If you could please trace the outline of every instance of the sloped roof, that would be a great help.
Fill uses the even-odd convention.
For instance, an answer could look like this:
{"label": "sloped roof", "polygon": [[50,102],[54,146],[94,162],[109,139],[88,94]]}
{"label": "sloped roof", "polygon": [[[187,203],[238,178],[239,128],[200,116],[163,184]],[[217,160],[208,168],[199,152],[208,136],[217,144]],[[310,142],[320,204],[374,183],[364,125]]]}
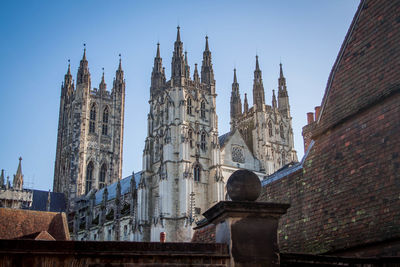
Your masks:
{"label": "sloped roof", "polygon": [[[40,190],[32,190],[33,192],[33,196],[32,205],[27,209],[32,210],[43,211],[47,211],[46,207],[48,198],[48,194],[49,192]],[[66,211],[66,201],[65,197],[63,193],[54,192],[50,192],[50,207],[50,212],[62,212]]]}
{"label": "sloped roof", "polygon": [[317,129],[312,133],[316,135],[320,134],[358,112],[379,101],[391,95],[400,91],[400,2],[396,1],[378,0],[379,1],[362,0],[344,41],[329,78],[322,104],[322,108],[318,122]]}
{"label": "sloped roof", "polygon": [[221,148],[222,147],[223,147],[225,143],[226,140],[227,142],[229,135],[230,137],[231,132],[228,132],[218,137],[219,143]]}
{"label": "sloped roof", "polygon": [[60,213],[37,211],[4,208],[0,208],[0,239],[19,239],[25,237],[28,239],[33,239],[39,236],[42,231],[46,231],[50,235],[57,240],[69,240],[69,234],[65,213]]}
{"label": "sloped roof", "polygon": [[[121,188],[121,195],[125,194],[130,193],[130,184],[132,177],[132,175],[129,176],[124,178],[120,180]],[[116,193],[117,185],[118,181],[107,186],[108,196],[108,200],[111,200],[116,198]],[[97,205],[101,203],[103,196],[104,188],[103,188],[96,192],[95,197],[95,205]],[[134,176],[136,184],[136,188],[137,188],[140,181],[140,176],[141,178],[142,171],[134,174]]]}

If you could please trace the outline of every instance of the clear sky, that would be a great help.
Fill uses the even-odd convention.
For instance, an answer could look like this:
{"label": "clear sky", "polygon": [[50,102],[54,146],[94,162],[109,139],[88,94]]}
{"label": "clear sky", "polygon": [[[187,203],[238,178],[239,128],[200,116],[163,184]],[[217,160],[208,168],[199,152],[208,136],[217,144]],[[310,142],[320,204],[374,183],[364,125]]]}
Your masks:
{"label": "clear sky", "polygon": [[256,52],[258,56],[263,74],[266,102],[271,105],[272,89],[276,89],[280,60],[286,77],[294,129],[295,146],[300,160],[303,155],[303,141],[300,130],[306,123],[306,113],[320,105],[328,76],[360,0],[346,0],[324,1],[319,0],[241,1],[234,0],[170,1],[74,1],[15,1],[7,0],[1,2],[0,15],[0,143],[0,167],[11,177],[16,172],[19,156],[23,157],[22,166],[26,186],[44,190],[52,189],[60,97],[60,87],[70,58],[74,79],[83,53],[83,43],[87,43],[87,56],[92,77],[92,86],[98,88],[104,66],[106,82],[110,91],[118,62],[118,54],[122,53],[122,60],[126,81],[125,124],[123,154],[123,177],[142,168],[142,154],[146,134],[150,79],[157,41],[161,44],[161,56],[169,78],[171,60],[177,25],[181,25],[181,37],[188,54],[189,63],[193,74],[194,62],[200,65],[205,41],[204,37],[208,34],[216,82],[219,135],[229,132],[230,109],[229,105],[233,72],[235,65],[242,96],[247,92],[251,106],[252,100],[252,83]]}

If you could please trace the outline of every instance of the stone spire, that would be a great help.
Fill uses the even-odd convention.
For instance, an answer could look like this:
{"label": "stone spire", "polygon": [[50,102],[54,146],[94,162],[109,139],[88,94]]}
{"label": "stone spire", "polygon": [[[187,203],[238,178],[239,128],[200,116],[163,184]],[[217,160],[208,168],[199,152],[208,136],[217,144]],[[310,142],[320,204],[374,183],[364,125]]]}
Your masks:
{"label": "stone spire", "polygon": [[106,91],[106,85],[104,75],[104,68],[101,69],[103,70],[101,82],[99,85],[100,92],[101,91]]}
{"label": "stone spire", "polygon": [[3,188],[4,186],[5,179],[4,178],[4,169],[1,170],[0,179],[0,188]]}
{"label": "stone spire", "polygon": [[84,51],[82,59],[81,58],[80,65],[78,70],[77,79],[77,84],[84,84],[82,83],[90,84],[90,74],[88,66],[88,62],[86,58],[86,44],[84,44]]}
{"label": "stone spire", "polygon": [[72,94],[74,90],[73,78],[72,77],[70,66],[70,60],[68,60],[68,67],[67,72],[64,77],[64,80],[62,88],[62,96],[68,95],[68,96]]}
{"label": "stone spire", "polygon": [[206,40],[205,49],[203,53],[203,57],[201,73],[201,82],[208,85],[214,85],[215,83],[213,69],[212,63],[211,52],[209,49],[208,38],[208,36],[205,37]]}
{"label": "stone spire", "polygon": [[22,159],[23,158],[19,157],[19,163],[16,174],[14,175],[13,184],[13,188],[16,190],[22,190],[23,186],[23,177],[21,163]]}
{"label": "stone spire", "polygon": [[272,100],[272,107],[275,108],[277,107],[277,102],[275,92],[275,90],[271,90],[273,91]]}
{"label": "stone spire", "polygon": [[239,85],[237,81],[236,71],[236,67],[234,70],[234,76],[232,86],[231,98],[230,103],[231,126],[231,130],[233,130],[236,126],[236,119],[238,119],[242,114],[242,107],[239,89]]}
{"label": "stone spire", "polygon": [[172,68],[171,78],[175,79],[174,80],[174,84],[176,85],[180,85],[181,83],[181,78],[186,76],[185,75],[185,62],[183,54],[183,43],[181,42],[180,35],[180,28],[178,25],[177,30],[177,38],[174,44],[174,50],[171,64]]}
{"label": "stone spire", "polygon": [[281,113],[286,117],[290,117],[290,108],[289,103],[288,94],[286,86],[286,80],[283,74],[282,63],[280,63],[280,75],[278,81],[278,108]]}
{"label": "stone spire", "polygon": [[248,106],[247,93],[245,93],[244,102],[244,113],[247,113],[248,111]]}
{"label": "stone spire", "polygon": [[280,75],[278,81],[278,94],[279,96],[283,95],[287,96],[286,80],[283,74],[282,63],[280,63]]}
{"label": "stone spire", "polygon": [[256,110],[258,111],[262,111],[265,104],[265,96],[263,84],[262,79],[262,73],[260,69],[258,59],[258,55],[256,55],[256,67],[254,72],[253,91],[253,105],[256,105]]}
{"label": "stone spire", "polygon": [[190,67],[188,63],[187,51],[185,51],[184,55],[185,53],[185,77],[188,79],[190,79]]}
{"label": "stone spire", "polygon": [[154,64],[152,72],[151,81],[151,86],[150,91],[151,95],[155,94],[156,92],[164,87],[165,83],[165,78],[164,71],[162,65],[162,59],[160,55],[160,45],[161,44],[157,43],[157,49],[156,56],[154,59]]}
{"label": "stone spire", "polygon": [[116,93],[124,93],[125,91],[125,85],[124,72],[122,68],[122,63],[121,54],[119,54],[119,65],[114,79],[112,92],[115,94]]}
{"label": "stone spire", "polygon": [[200,83],[200,81],[197,65],[199,64],[195,63],[195,68],[194,72],[193,79],[196,83]]}

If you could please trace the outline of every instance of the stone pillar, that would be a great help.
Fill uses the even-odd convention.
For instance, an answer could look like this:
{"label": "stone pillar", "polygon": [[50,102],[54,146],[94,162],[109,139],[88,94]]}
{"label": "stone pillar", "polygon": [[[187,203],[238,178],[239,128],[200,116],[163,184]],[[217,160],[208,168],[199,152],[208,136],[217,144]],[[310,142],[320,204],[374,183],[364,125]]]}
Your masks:
{"label": "stone pillar", "polygon": [[216,243],[226,243],[229,247],[231,258],[231,262],[230,266],[235,267],[244,266],[248,267],[263,266],[279,266],[279,251],[277,241],[277,231],[279,218],[286,212],[290,205],[286,204],[259,202],[254,202],[259,196],[261,189],[261,185],[258,177],[253,172],[246,170],[238,170],[232,174],[227,183],[227,191],[232,201],[221,201],[208,210],[203,214],[206,218],[208,222],[216,225]]}

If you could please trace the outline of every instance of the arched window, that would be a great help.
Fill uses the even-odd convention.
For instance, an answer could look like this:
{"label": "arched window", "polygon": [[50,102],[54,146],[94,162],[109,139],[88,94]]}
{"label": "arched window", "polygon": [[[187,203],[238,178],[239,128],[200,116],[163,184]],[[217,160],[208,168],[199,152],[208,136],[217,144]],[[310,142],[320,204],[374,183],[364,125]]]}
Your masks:
{"label": "arched window", "polygon": [[268,123],[268,127],[269,137],[272,137],[273,135],[272,123],[269,121]]}
{"label": "arched window", "polygon": [[200,108],[201,112],[201,118],[205,119],[206,115],[205,105],[205,101],[203,100],[201,103],[201,110]]}
{"label": "arched window", "polygon": [[95,133],[96,117],[96,108],[95,104],[93,104],[90,111],[90,115],[89,128],[89,133]]}
{"label": "arched window", "polygon": [[187,102],[187,114],[192,115],[192,101],[190,97],[188,97]]}
{"label": "arched window", "polygon": [[90,190],[92,188],[93,172],[94,169],[93,162],[89,162],[89,164],[87,166],[86,177],[85,194],[87,194]]}
{"label": "arched window", "polygon": [[108,128],[109,114],[108,107],[106,107],[103,112],[103,116],[102,133],[103,135],[107,135],[108,133]]}
{"label": "arched window", "polygon": [[284,129],[282,123],[280,126],[280,134],[281,138],[284,138]]}
{"label": "arched window", "polygon": [[206,149],[206,134],[203,132],[201,135],[201,144],[200,146],[203,151],[207,150]]}
{"label": "arched window", "polygon": [[188,136],[189,142],[191,149],[193,146],[193,132],[190,128],[188,131]]}
{"label": "arched window", "polygon": [[104,163],[101,168],[100,170],[99,181],[99,189],[103,188],[105,185],[106,176],[107,172],[107,168],[106,163]]}
{"label": "arched window", "polygon": [[194,181],[196,182],[200,182],[200,167],[197,163],[194,167],[193,172]]}

